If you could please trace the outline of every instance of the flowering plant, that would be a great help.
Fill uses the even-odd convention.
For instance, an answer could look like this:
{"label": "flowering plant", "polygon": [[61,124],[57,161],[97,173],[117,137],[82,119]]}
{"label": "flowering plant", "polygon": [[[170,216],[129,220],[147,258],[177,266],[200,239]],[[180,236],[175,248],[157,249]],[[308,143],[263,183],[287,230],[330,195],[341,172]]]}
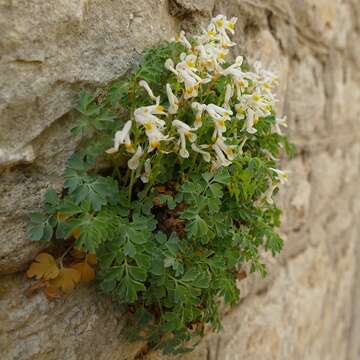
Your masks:
{"label": "flowering plant", "polygon": [[[249,271],[267,274],[259,252],[262,247],[275,255],[281,250],[283,242],[275,231],[279,224],[280,211],[274,204],[273,195],[287,179],[288,173],[276,167],[281,148],[291,153],[293,149],[280,127],[286,125],[286,119],[276,117],[274,88],[278,81],[277,76],[262,67],[259,61],[250,67],[240,55],[231,63],[226,60],[231,47],[235,45],[230,38],[234,31],[236,19],[218,15],[200,35],[188,38],[182,31],[177,39],[145,52],[138,68],[133,72],[94,94],[82,92],[76,109],[81,118],[73,131],[74,135],[83,135],[84,143],[80,150],[69,159],[65,173],[64,192],[59,196],[50,188],[45,198],[44,213],[33,213],[30,234],[32,240],[60,239],[67,249],[61,257],[61,268],[70,249],[97,255],[97,281],[100,290],[129,307],[131,326],[128,335],[135,339],[146,339],[151,347],[161,348],[165,353],[177,353],[189,350],[189,339],[203,334],[205,324],[211,323],[215,329],[220,328],[218,304],[221,297],[228,305],[239,301],[239,291],[235,283]],[[52,273],[59,273],[57,265],[51,259]]]}

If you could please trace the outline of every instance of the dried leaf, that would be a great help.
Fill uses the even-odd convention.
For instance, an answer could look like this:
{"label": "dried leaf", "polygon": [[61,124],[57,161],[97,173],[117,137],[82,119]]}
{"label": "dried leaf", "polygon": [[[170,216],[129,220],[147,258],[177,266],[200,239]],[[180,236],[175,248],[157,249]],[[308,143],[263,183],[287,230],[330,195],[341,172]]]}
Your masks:
{"label": "dried leaf", "polygon": [[58,212],[56,216],[57,216],[57,220],[59,221],[63,221],[67,219],[69,216],[66,214],[59,212]]}
{"label": "dried leaf", "polygon": [[158,190],[156,191],[160,193],[165,193],[167,190],[165,186],[159,185],[161,186],[158,186],[154,189]]}
{"label": "dried leaf", "polygon": [[76,239],[78,239],[80,236],[80,228],[75,228],[72,232],[72,236]]}
{"label": "dried leaf", "polygon": [[82,251],[75,248],[73,248],[70,252],[71,256],[77,259],[84,259],[86,255],[86,253]]}
{"label": "dried leaf", "polygon": [[41,253],[36,257],[34,262],[31,265],[27,271],[27,276],[30,278],[36,276],[36,280],[37,279],[45,278],[43,279],[47,280],[56,278],[59,274],[59,269],[55,260],[50,254],[45,253]]}
{"label": "dried leaf", "polygon": [[72,268],[78,271],[81,275],[81,280],[85,282],[89,282],[95,279],[95,272],[93,268],[86,262],[82,262],[80,263],[79,263],[72,265]]}
{"label": "dried leaf", "polygon": [[26,290],[25,293],[26,296],[29,297],[33,296],[38,290],[42,289],[47,286],[46,282],[42,281],[38,281],[40,282],[37,282]]}
{"label": "dried leaf", "polygon": [[52,299],[60,298],[61,296],[61,294],[58,288],[53,285],[48,283],[45,289],[44,288],[44,292],[47,297],[47,298]]}
{"label": "dried leaf", "polygon": [[57,278],[52,280],[49,284],[59,289],[61,289],[65,292],[68,292],[74,289],[75,285],[80,281],[81,277],[81,273],[75,269],[71,268],[65,268],[65,267],[61,269],[59,274]]}
{"label": "dried leaf", "polygon": [[247,277],[247,273],[243,270],[237,273],[237,279],[240,281],[246,278]]}
{"label": "dried leaf", "polygon": [[96,265],[97,264],[97,260],[96,253],[91,253],[87,255],[86,258],[86,262],[92,265]]}

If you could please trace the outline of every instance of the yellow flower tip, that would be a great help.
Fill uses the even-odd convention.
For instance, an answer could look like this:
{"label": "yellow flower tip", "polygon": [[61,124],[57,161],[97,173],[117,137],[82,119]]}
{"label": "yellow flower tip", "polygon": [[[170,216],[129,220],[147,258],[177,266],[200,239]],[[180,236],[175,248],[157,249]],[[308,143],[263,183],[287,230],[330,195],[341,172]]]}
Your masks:
{"label": "yellow flower tip", "polygon": [[195,64],[194,61],[190,60],[189,59],[186,63],[188,66],[193,68],[194,66],[195,68]]}
{"label": "yellow flower tip", "polygon": [[208,36],[210,36],[211,37],[216,35],[215,31],[210,30],[207,32]]}
{"label": "yellow flower tip", "polygon": [[197,123],[201,123],[202,121],[201,115],[196,115],[195,120]]}
{"label": "yellow flower tip", "polygon": [[225,59],[225,53],[224,52],[220,52],[219,54],[219,58],[223,60]]}
{"label": "yellow flower tip", "polygon": [[257,102],[260,101],[261,97],[257,94],[254,94],[252,97],[253,101]]}
{"label": "yellow flower tip", "polygon": [[128,152],[130,152],[134,150],[133,145],[131,144],[125,144],[125,147]]}
{"label": "yellow flower tip", "polygon": [[160,145],[160,142],[156,140],[152,140],[150,143],[150,146],[155,149],[159,149]]}
{"label": "yellow flower tip", "polygon": [[160,105],[156,105],[156,111],[161,112],[165,111],[164,110],[164,107]]}
{"label": "yellow flower tip", "polygon": [[225,124],[225,120],[222,118],[217,121],[219,126],[224,126]]}
{"label": "yellow flower tip", "polygon": [[234,30],[235,28],[235,24],[233,23],[229,23],[228,27],[230,28],[228,29]]}
{"label": "yellow flower tip", "polygon": [[152,122],[146,122],[144,125],[145,129],[150,131],[151,130],[153,129],[153,125]]}
{"label": "yellow flower tip", "polygon": [[194,87],[188,87],[190,88],[186,88],[186,92],[187,94],[191,94],[195,89]]}
{"label": "yellow flower tip", "polygon": [[264,109],[267,111],[271,111],[272,107],[271,105],[267,105],[263,107],[265,108]]}
{"label": "yellow flower tip", "polygon": [[219,27],[223,27],[224,25],[224,20],[223,19],[220,19],[216,20],[216,25]]}

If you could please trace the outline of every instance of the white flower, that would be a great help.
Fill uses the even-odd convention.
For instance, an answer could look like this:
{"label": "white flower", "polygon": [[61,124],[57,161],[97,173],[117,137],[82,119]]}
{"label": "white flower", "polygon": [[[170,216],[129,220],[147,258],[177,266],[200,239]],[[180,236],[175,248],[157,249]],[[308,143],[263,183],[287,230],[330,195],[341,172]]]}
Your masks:
{"label": "white flower", "polygon": [[162,130],[166,122],[154,115],[166,115],[163,107],[158,104],[155,105],[147,106],[137,108],[134,112],[135,121],[140,124],[145,128],[145,133],[147,136],[149,141],[149,145],[148,152],[152,152],[154,150],[160,148],[160,141],[168,141],[172,139],[167,135],[162,134]]}
{"label": "white flower", "polygon": [[205,162],[209,162],[211,161],[211,157],[210,153],[202,149],[205,149],[209,147],[209,145],[206,145],[206,144],[198,146],[194,143],[192,143],[191,147],[193,151],[201,154]]}
{"label": "white flower", "polygon": [[142,155],[143,155],[143,151],[141,146],[138,146],[138,147],[134,155],[129,159],[128,164],[129,169],[134,170],[136,170],[137,169],[139,165],[139,161]]}
{"label": "white flower", "polygon": [[285,116],[281,118],[276,118],[274,127],[272,128],[272,132],[274,132],[280,135],[282,135],[283,134],[281,130],[280,126],[287,127],[287,117]]}
{"label": "white flower", "polygon": [[222,15],[219,15],[212,19],[212,24],[214,24],[217,31],[219,40],[222,47],[228,48],[228,47],[236,45],[236,44],[231,41],[227,33],[227,31],[231,33],[232,34],[234,34],[235,24],[237,20],[235,17],[229,20],[227,20],[226,16]]}
{"label": "white flower", "polygon": [[138,84],[146,90],[149,96],[152,100],[156,101],[157,105],[159,103],[160,99],[160,97],[155,97],[149,85],[145,80],[140,80]]}
{"label": "white flower", "polygon": [[229,103],[233,95],[233,87],[229,84],[227,84],[226,88],[224,101],[223,105],[223,109],[224,108],[228,110],[231,110]]}
{"label": "white flower", "polygon": [[245,119],[246,115],[244,106],[240,103],[235,105],[236,114],[236,118],[238,118],[240,120]]}
{"label": "white flower", "polygon": [[194,127],[197,129],[201,127],[202,125],[202,115],[204,111],[205,109],[206,111],[206,106],[205,104],[201,104],[197,102],[193,102],[191,106],[193,110],[197,111],[196,112],[195,116],[195,120]]}
{"label": "white flower", "polygon": [[105,153],[112,154],[118,151],[121,144],[125,144],[126,150],[129,152],[134,152],[130,137],[130,132],[132,124],[132,120],[128,120],[125,124],[122,130],[120,130],[115,133],[114,142],[114,147],[111,148],[105,151],[107,152]]}
{"label": "white flower", "polygon": [[[134,111],[134,115],[135,119],[136,122],[142,125],[147,129],[147,124],[151,124],[155,126],[163,127],[165,125],[165,121],[162,120],[155,116],[156,115],[166,115],[166,114],[163,107],[159,105],[153,105],[149,106],[146,106],[138,108]],[[152,126],[149,125],[151,130]]]}
{"label": "white flower", "polygon": [[185,123],[177,119],[175,119],[172,123],[172,124],[177,130],[179,134],[180,138],[180,140],[181,148],[179,152],[179,155],[184,158],[188,158],[189,157],[189,153],[186,148],[186,139],[189,139],[190,142],[194,142],[196,139],[196,135],[191,132],[195,130]]}
{"label": "white flower", "polygon": [[187,70],[194,72],[198,71],[197,67],[196,66],[197,60],[197,56],[193,54],[188,55],[184,53],[183,52],[180,56],[181,64],[185,67],[189,69]]}
{"label": "white flower", "polygon": [[258,117],[256,113],[251,109],[248,109],[247,114],[245,125],[246,131],[251,134],[255,134],[257,131],[254,126],[258,119]]}
{"label": "white flower", "polygon": [[148,137],[149,143],[149,147],[147,152],[149,153],[156,149],[159,149],[161,141],[169,141],[173,139],[168,136],[169,135],[164,135],[156,126],[152,126],[150,130],[151,123],[147,123],[148,128],[145,132]]}
{"label": "white flower", "polygon": [[224,141],[226,139],[219,137],[218,138],[216,141],[216,143],[220,148],[225,155],[226,153],[226,155],[229,160],[233,160],[234,159],[236,155],[234,151],[234,148],[235,150],[237,146],[235,145],[226,145]]}
{"label": "white flower", "polygon": [[222,136],[222,135],[226,130],[225,121],[230,120],[230,115],[232,115],[232,111],[230,110],[225,109],[214,104],[210,104],[206,106],[206,110],[211,117],[212,117],[214,121],[215,127],[214,137],[218,136]]}
{"label": "white flower", "polygon": [[170,84],[166,84],[166,90],[168,98],[170,105],[168,111],[171,114],[176,114],[178,110],[178,101],[177,97],[173,94]]}
{"label": "white flower", "polygon": [[231,110],[223,108],[214,104],[210,104],[206,106],[206,110],[211,117],[215,119],[226,118],[224,119],[229,120],[231,115],[233,114]]}
{"label": "white flower", "polygon": [[178,80],[179,82],[183,82],[185,86],[185,93],[184,98],[187,99],[192,97],[196,97],[198,95],[198,91],[199,85],[211,81],[211,76],[203,79],[195,73],[199,70],[196,66],[196,61],[197,57],[194,55],[189,55],[183,54],[181,57],[182,61],[177,64],[174,70],[173,63],[167,60],[165,63],[165,67],[177,74]]}
{"label": "white flower", "polygon": [[151,160],[149,159],[147,159],[144,164],[144,171],[140,177],[143,183],[148,183],[149,181],[149,177],[151,173]]}
{"label": "white flower", "polygon": [[165,68],[169,70],[175,74],[177,76],[180,74],[176,71],[175,66],[173,60],[169,58],[169,59],[166,60],[164,64]]}
{"label": "white flower", "polygon": [[272,184],[271,179],[270,181],[270,185],[268,189],[267,190],[264,195],[265,195],[265,199],[268,204],[272,205],[274,202],[272,198],[272,195],[275,189],[277,188],[277,184]]}
{"label": "white flower", "polygon": [[278,83],[279,77],[274,73],[268,70],[264,69],[261,63],[262,62],[256,61],[253,66],[255,70],[255,73],[253,73],[253,80],[259,83],[260,84],[265,85],[263,88],[264,90],[269,89],[274,85]]}
{"label": "white flower", "polygon": [[222,166],[228,167],[227,166],[231,165],[231,161],[227,160],[219,145],[217,144],[219,143],[216,143],[212,145],[212,146],[216,154],[216,161],[213,165],[213,169],[216,169]]}
{"label": "white flower", "polygon": [[290,172],[285,170],[281,170],[272,168],[269,169],[273,171],[277,174],[277,177],[281,184],[285,184],[288,180],[289,174]]}
{"label": "white flower", "polygon": [[235,30],[235,25],[237,21],[237,19],[238,18],[234,17],[229,20],[227,20],[227,17],[219,14],[214,19],[213,17],[211,21],[214,25],[215,23],[216,28],[219,32],[223,32],[228,31],[232,34],[234,34],[235,33],[234,28]]}
{"label": "white flower", "polygon": [[176,41],[181,43],[182,44],[190,50],[191,50],[192,47],[190,43],[185,36],[185,32],[184,31],[180,31],[179,35],[175,38]]}
{"label": "white flower", "polygon": [[186,62],[181,62],[176,66],[176,70],[178,73],[178,77],[179,81],[184,82],[185,88],[185,94],[184,98],[187,99],[192,97],[196,97],[198,95],[198,91],[199,85],[202,81],[202,79],[192,70],[184,63]]}

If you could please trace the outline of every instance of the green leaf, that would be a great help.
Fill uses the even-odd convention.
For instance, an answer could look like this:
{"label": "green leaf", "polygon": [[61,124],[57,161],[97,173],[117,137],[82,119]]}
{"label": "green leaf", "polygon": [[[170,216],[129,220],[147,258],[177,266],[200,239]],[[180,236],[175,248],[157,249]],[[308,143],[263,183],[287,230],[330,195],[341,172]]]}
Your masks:
{"label": "green leaf", "polygon": [[152,274],[157,275],[159,276],[164,274],[164,270],[165,266],[163,258],[159,256],[155,256],[152,260],[150,271]]}
{"label": "green leaf", "polygon": [[37,241],[42,239],[44,232],[44,224],[40,224],[42,225],[37,225],[30,227],[29,232],[29,239],[33,241]]}
{"label": "green leaf", "polygon": [[43,230],[43,234],[42,238],[45,240],[50,241],[52,238],[53,234],[53,230],[52,226],[48,223],[46,223]]}
{"label": "green leaf", "polygon": [[44,214],[39,212],[34,212],[30,214],[30,219],[33,224],[43,224],[45,222],[46,218]]}
{"label": "green leaf", "polygon": [[215,198],[222,198],[223,194],[222,189],[221,191],[221,186],[218,184],[211,184],[210,183],[209,188],[212,194]]}
{"label": "green leaf", "polygon": [[197,268],[193,267],[189,269],[185,272],[185,273],[181,280],[185,282],[189,282],[193,281],[199,276],[199,272]]}
{"label": "green leaf", "polygon": [[210,182],[211,179],[213,179],[213,174],[208,172],[206,173],[204,173],[201,175],[202,177],[207,183]]}
{"label": "green leaf", "polygon": [[192,286],[205,289],[209,288],[210,280],[208,275],[204,272],[201,272],[198,277],[193,281],[191,282]]}
{"label": "green leaf", "polygon": [[225,185],[229,184],[230,179],[230,175],[227,169],[226,168],[222,168],[215,174],[214,179],[214,181]]}
{"label": "green leaf", "polygon": [[129,256],[133,258],[136,254],[136,249],[134,245],[129,241],[128,241],[124,247],[124,254],[127,256]]}
{"label": "green leaf", "polygon": [[135,280],[143,282],[146,280],[147,274],[145,270],[139,267],[128,266],[128,270],[131,277]]}
{"label": "green leaf", "polygon": [[150,267],[151,260],[150,256],[144,254],[138,253],[136,253],[134,257],[133,257],[139,267],[141,267],[147,269]]}

